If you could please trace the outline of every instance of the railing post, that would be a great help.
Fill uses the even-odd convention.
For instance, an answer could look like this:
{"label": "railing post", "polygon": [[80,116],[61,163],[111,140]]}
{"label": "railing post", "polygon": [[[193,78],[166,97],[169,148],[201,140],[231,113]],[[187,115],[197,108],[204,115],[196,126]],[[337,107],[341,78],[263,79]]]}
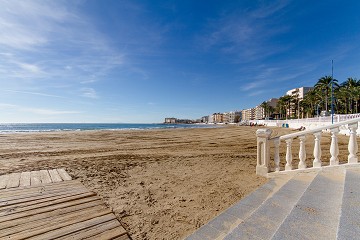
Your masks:
{"label": "railing post", "polygon": [[300,160],[298,165],[298,169],[306,169],[307,166],[306,165],[305,158],[306,160],[306,156],[305,141],[306,137],[304,134],[303,136],[299,136],[300,143],[299,156],[299,160]]}
{"label": "railing post", "polygon": [[280,171],[279,163],[280,163],[279,149],[280,143],[280,139],[278,138],[276,138],[273,140],[274,144],[274,154],[275,170],[276,172]]}
{"label": "railing post", "polygon": [[272,130],[270,129],[259,129],[256,131],[257,141],[257,159],[256,174],[259,175],[266,176],[269,171],[270,150],[269,145],[269,139],[272,132]]}
{"label": "railing post", "polygon": [[292,155],[291,146],[292,140],[291,138],[286,140],[285,139],[287,147],[286,154],[286,161],[285,170],[292,170]]}
{"label": "railing post", "polygon": [[321,167],[321,147],[320,143],[321,139],[321,133],[323,132],[316,132],[315,134],[314,132],[315,140],[314,148],[313,155],[314,153],[313,167]]}
{"label": "railing post", "polygon": [[356,136],[356,132],[358,127],[358,123],[357,122],[353,124],[349,124],[348,126],[350,130],[350,134],[348,148],[349,153],[348,158],[348,163],[358,163],[357,153],[358,149],[358,146]]}
{"label": "railing post", "polygon": [[330,129],[331,134],[331,138],[330,155],[331,153],[330,163],[331,167],[333,165],[339,165],[339,161],[338,157],[339,151],[337,135],[339,132],[339,127]]}

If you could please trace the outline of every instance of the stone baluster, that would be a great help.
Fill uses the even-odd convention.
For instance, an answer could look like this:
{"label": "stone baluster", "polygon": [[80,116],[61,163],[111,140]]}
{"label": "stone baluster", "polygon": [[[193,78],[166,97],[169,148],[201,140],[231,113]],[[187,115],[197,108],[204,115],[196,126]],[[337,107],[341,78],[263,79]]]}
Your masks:
{"label": "stone baluster", "polygon": [[292,151],[291,149],[292,139],[289,139],[285,140],[287,146],[286,155],[286,161],[285,170],[292,170]]}
{"label": "stone baluster", "polygon": [[316,132],[315,134],[314,132],[315,141],[313,155],[314,153],[313,167],[321,167],[321,147],[320,143],[321,139],[321,132]]}
{"label": "stone baluster", "polygon": [[259,129],[256,131],[257,141],[257,159],[256,174],[259,175],[266,176],[269,171],[270,150],[269,145],[269,141],[272,130],[270,129]]}
{"label": "stone baluster", "polygon": [[280,171],[279,162],[280,164],[279,148],[280,144],[280,140],[279,138],[275,138],[274,141],[274,154],[275,170],[276,172]]}
{"label": "stone baluster", "polygon": [[298,165],[298,169],[306,169],[307,166],[306,165],[305,158],[306,160],[306,156],[305,141],[306,137],[304,134],[303,136],[299,136],[300,143],[299,156],[299,160],[300,160]]}
{"label": "stone baluster", "polygon": [[339,127],[330,129],[331,134],[331,138],[330,155],[331,153],[330,164],[331,166],[335,165],[339,165],[339,161],[338,157],[339,151],[338,142],[338,138],[337,136],[339,132]]}
{"label": "stone baluster", "polygon": [[350,132],[350,136],[348,146],[349,155],[348,156],[348,163],[358,163],[357,153],[358,149],[358,146],[356,136],[356,132],[358,127],[358,123],[353,123],[355,124],[350,124],[348,125]]}

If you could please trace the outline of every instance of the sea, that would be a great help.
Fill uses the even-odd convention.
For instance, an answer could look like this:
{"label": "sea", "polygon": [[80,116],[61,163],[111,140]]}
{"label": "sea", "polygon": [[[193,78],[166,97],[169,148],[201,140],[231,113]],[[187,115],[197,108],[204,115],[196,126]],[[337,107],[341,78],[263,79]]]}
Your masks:
{"label": "sea", "polygon": [[156,123],[152,124],[118,123],[15,123],[1,124],[0,122],[0,134],[10,133],[45,132],[71,131],[78,131],[101,130],[136,130],[159,129],[164,129],[187,128],[209,128],[216,127],[216,125],[196,124],[164,124]]}

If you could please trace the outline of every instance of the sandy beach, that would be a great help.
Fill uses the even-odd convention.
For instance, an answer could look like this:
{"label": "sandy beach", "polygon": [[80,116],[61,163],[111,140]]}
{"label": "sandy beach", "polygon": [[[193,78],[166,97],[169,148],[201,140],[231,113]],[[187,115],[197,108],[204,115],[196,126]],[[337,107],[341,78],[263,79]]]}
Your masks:
{"label": "sandy beach", "polygon": [[[72,177],[81,180],[85,186],[98,194],[114,212],[133,239],[182,239],[208,221],[267,181],[265,177],[255,176],[256,156],[256,137],[255,132],[259,127],[242,126],[201,129],[144,130],[138,131],[96,131],[8,134],[0,135],[0,174],[54,168],[65,168]],[[342,163],[346,160],[348,136],[339,136],[340,152],[339,157]],[[328,148],[330,141],[329,135],[325,133],[322,140],[324,161],[329,158]],[[310,137],[306,145],[308,166],[312,163],[312,141]],[[287,129],[273,129],[273,135],[280,135],[294,131]],[[293,143],[294,166],[298,153],[298,140]],[[281,159],[285,158],[285,146],[280,151]]]}

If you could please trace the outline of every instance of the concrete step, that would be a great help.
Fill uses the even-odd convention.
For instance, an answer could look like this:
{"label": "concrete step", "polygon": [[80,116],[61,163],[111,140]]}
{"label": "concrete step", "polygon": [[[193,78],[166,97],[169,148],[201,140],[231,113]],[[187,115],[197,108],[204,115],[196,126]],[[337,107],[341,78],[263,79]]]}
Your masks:
{"label": "concrete step", "polygon": [[360,169],[348,169],[346,172],[345,182],[344,189],[341,212],[340,221],[338,229],[337,239],[342,240],[354,239],[358,239],[360,235]]}
{"label": "concrete step", "polygon": [[270,239],[291,211],[295,205],[309,186],[314,178],[317,176],[317,172],[303,174],[301,173],[295,175],[280,189],[272,196],[269,198],[244,221],[223,238],[228,240],[237,239]]}
{"label": "concrete step", "polygon": [[344,188],[344,183],[345,175],[344,170],[335,170],[333,171],[323,171],[318,174],[290,213],[272,237],[270,239],[336,239]]}
{"label": "concrete step", "polygon": [[232,206],[220,214],[208,223],[204,225],[192,234],[185,239],[188,240],[206,240],[223,239],[228,233],[242,222],[247,218],[262,205],[262,203],[275,194],[292,176],[282,176],[270,179],[267,183],[260,187],[255,191],[250,194],[243,199]]}

